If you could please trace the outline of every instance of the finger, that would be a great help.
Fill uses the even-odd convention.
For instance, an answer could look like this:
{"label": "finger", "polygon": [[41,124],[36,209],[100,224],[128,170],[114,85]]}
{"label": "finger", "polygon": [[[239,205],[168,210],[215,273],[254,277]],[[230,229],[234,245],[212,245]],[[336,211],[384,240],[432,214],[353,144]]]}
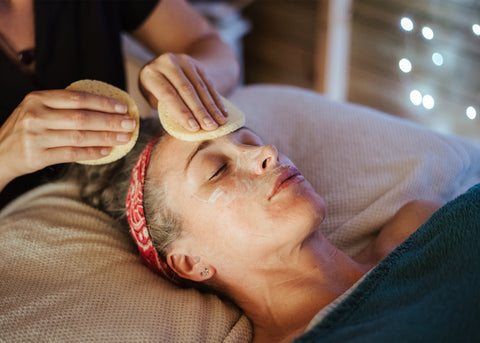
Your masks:
{"label": "finger", "polygon": [[124,132],[130,132],[134,130],[137,124],[135,120],[129,116],[114,114],[107,114],[103,112],[99,112],[81,109],[73,110],[69,109],[53,110],[49,108],[45,108],[41,114],[36,116],[41,122],[42,127],[52,130],[82,130],[101,131]]}
{"label": "finger", "polygon": [[47,107],[58,109],[85,109],[95,111],[110,113],[119,113],[124,114],[127,112],[128,108],[126,104],[116,99],[85,92],[66,90],[49,90],[51,91],[34,92],[29,94],[30,97],[36,98],[40,97],[40,101]]}
{"label": "finger", "polygon": [[189,131],[194,132],[199,130],[200,126],[193,114],[184,102],[173,85],[162,75],[158,73],[158,77],[152,78],[149,81],[149,88],[154,96],[158,99],[169,113],[174,116],[179,123]]}
{"label": "finger", "polygon": [[[197,67],[196,72],[198,76],[198,80],[202,80],[202,89],[196,90],[201,96],[203,94],[202,99],[209,112],[216,120],[219,124],[223,124],[227,121],[224,119],[228,117],[228,112],[219,94],[206,74],[202,69]],[[203,96],[206,96],[206,100],[204,100]]]}
{"label": "finger", "polygon": [[[193,114],[197,121],[204,130],[215,130],[218,126],[217,122],[214,120],[205,107],[198,94],[195,86],[191,82],[183,70],[178,67],[174,73],[165,74],[167,78],[177,91],[183,101]],[[183,66],[187,74],[194,75],[195,73],[190,69],[194,67],[190,62]],[[192,79],[199,79],[197,78],[192,76]]]}
{"label": "finger", "polygon": [[123,145],[129,142],[132,135],[131,133],[117,132],[118,133],[111,132],[91,131],[69,130],[49,130],[42,136],[42,144],[48,149],[60,147],[87,147],[110,146]]}
{"label": "finger", "polygon": [[206,83],[202,76],[198,73],[198,69],[191,70],[193,71],[187,70],[185,73],[189,79],[190,83],[194,86],[197,96],[202,103],[203,106],[213,119],[218,125],[222,125],[226,123],[226,120],[222,112],[218,107],[211,94],[209,88]]}
{"label": "finger", "polygon": [[52,148],[44,151],[43,157],[44,159],[45,165],[51,165],[56,164],[98,159],[109,155],[111,151],[111,147],[103,147],[62,147]]}

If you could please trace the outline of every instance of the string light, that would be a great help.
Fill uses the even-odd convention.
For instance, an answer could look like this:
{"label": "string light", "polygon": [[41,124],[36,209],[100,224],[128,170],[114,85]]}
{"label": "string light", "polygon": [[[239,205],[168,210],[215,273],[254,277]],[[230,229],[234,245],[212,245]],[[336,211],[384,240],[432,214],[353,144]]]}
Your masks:
{"label": "string light", "polygon": [[409,73],[412,69],[412,65],[410,61],[406,58],[402,58],[399,62],[399,67],[401,71],[405,73]]}
{"label": "string light", "polygon": [[477,113],[476,109],[472,106],[468,106],[466,110],[466,115],[470,120],[474,120],[476,117]]}
{"label": "string light", "polygon": [[415,106],[419,106],[422,102],[422,94],[417,90],[415,89],[410,92],[410,100]]}
{"label": "string light", "polygon": [[435,105],[435,101],[433,97],[431,95],[427,94],[423,96],[422,101],[423,106],[428,110],[433,109]]}
{"label": "string light", "polygon": [[428,26],[424,26],[422,29],[422,34],[425,39],[429,40],[433,39],[434,35],[434,34],[433,30],[429,27]]}
{"label": "string light", "polygon": [[413,22],[410,18],[406,17],[402,17],[400,21],[400,25],[403,30],[408,32],[412,31],[414,27],[414,23]]}
{"label": "string light", "polygon": [[[414,24],[414,19],[407,16],[402,16],[399,22],[399,31],[404,31],[405,37],[410,40],[419,38],[429,41],[437,39],[436,34],[443,37],[441,32],[434,32],[433,26]],[[419,85],[417,85],[410,88],[409,99],[412,105],[423,108],[427,111],[421,111],[417,114],[431,112],[434,108],[443,106],[441,97],[438,105],[434,97],[435,93],[434,89],[428,90],[424,89]],[[440,68],[450,61],[451,63],[451,58],[449,54],[443,55],[449,51],[445,47],[440,45],[441,41],[436,43],[440,44],[435,48],[431,41],[428,48],[439,49],[430,52],[432,64]],[[417,65],[416,54],[412,54],[412,51],[408,50],[405,54],[410,58],[399,56],[398,65],[401,73],[410,73],[414,74],[419,71],[415,70],[422,67]],[[477,117],[478,106],[467,104],[464,108],[465,116],[470,120],[474,121]],[[450,126],[441,116],[437,117],[431,117],[436,128],[443,125],[449,130],[451,130]],[[480,22],[471,24],[471,30],[475,36],[480,36]],[[416,32],[420,31],[421,37],[409,35],[405,32],[411,32],[415,30]],[[448,72],[448,70],[442,68],[437,70]],[[406,76],[401,78],[403,82],[407,78]],[[415,64],[416,69],[413,71],[413,64]],[[413,87],[420,87],[415,90]],[[441,113],[444,109],[439,109]],[[418,25],[418,28],[414,27]]]}
{"label": "string light", "polygon": [[475,35],[480,36],[480,25],[478,24],[473,24],[472,26],[472,30]]}
{"label": "string light", "polygon": [[432,55],[432,59],[433,63],[437,66],[442,66],[444,62],[443,55],[437,52],[434,52]]}

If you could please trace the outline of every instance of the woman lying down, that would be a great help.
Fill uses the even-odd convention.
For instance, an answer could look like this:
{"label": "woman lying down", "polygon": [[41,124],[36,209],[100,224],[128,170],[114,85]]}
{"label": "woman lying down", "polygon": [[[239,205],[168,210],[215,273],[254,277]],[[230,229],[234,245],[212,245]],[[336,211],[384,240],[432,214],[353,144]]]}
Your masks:
{"label": "woman lying down", "polygon": [[439,206],[427,201],[414,201],[402,207],[392,219],[384,225],[377,237],[357,256],[350,258],[330,244],[321,233],[321,225],[326,215],[325,203],[290,160],[245,127],[219,138],[197,142],[181,141],[167,134],[152,139],[146,144],[145,137],[141,137],[134,150],[120,162],[102,167],[85,167],[83,197],[121,221],[130,230],[144,262],[158,274],[176,284],[213,292],[232,301],[244,311],[254,327],[254,342],[290,342],[299,337],[300,342],[319,341],[345,341],[474,340],[480,338],[478,322],[480,315],[480,278],[479,257],[480,190],[479,185],[433,214]]}

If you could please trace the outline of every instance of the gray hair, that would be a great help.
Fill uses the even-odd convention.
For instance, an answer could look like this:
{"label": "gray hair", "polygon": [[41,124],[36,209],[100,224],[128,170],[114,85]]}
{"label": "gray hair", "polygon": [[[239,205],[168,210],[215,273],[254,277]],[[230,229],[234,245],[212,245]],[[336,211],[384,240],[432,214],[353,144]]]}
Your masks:
{"label": "gray hair", "polygon": [[179,237],[181,230],[181,224],[180,215],[174,212],[168,207],[166,199],[166,189],[162,184],[161,179],[151,178],[147,176],[144,186],[144,209],[147,226],[155,248],[161,257],[165,259],[169,246]]}
{"label": "gray hair", "polygon": [[[128,233],[130,229],[126,215],[126,200],[130,183],[131,174],[137,159],[154,134],[141,132],[133,149],[124,158],[109,164],[96,166],[75,164],[71,166],[65,179],[78,183],[80,187],[80,198],[86,203],[106,213],[116,220],[124,231]],[[165,259],[170,245],[180,236],[182,225],[181,216],[173,211],[167,204],[166,198],[167,194],[161,177],[150,177],[147,170],[144,186],[144,210],[147,226],[155,248],[160,257]],[[228,298],[224,290],[218,285],[209,285],[205,283],[185,280],[184,284],[204,292],[212,292],[223,298]],[[152,156],[164,136],[163,134],[157,142],[153,150]],[[154,132],[158,134],[158,130]]]}
{"label": "gray hair", "polygon": [[[124,158],[109,164],[97,166],[85,165],[72,165],[69,170],[66,179],[75,181],[80,187],[80,198],[86,203],[106,213],[118,222],[124,231],[129,232],[130,228],[126,216],[125,205],[132,171],[138,157],[153,135],[145,133],[140,133],[135,146]],[[165,258],[168,248],[180,236],[180,216],[176,214],[167,206],[165,189],[162,185],[162,179],[149,177],[147,172],[144,187],[144,209],[147,225],[155,248],[161,257]],[[161,137],[156,146],[161,141]]]}

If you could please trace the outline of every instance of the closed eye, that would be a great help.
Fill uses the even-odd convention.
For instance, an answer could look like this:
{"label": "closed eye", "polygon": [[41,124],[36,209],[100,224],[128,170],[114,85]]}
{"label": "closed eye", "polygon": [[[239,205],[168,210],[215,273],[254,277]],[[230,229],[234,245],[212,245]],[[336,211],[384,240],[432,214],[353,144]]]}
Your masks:
{"label": "closed eye", "polygon": [[209,181],[214,179],[218,176],[227,168],[227,164],[226,163],[222,165],[209,179]]}

